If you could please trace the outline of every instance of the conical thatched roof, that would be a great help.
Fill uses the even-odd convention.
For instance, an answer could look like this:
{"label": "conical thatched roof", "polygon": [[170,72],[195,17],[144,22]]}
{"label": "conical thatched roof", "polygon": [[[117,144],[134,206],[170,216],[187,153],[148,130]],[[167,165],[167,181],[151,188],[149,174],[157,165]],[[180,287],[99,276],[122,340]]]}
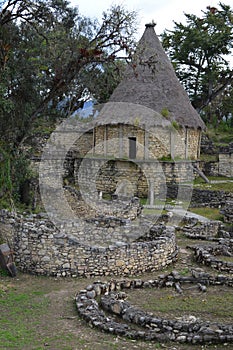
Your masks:
{"label": "conical thatched roof", "polygon": [[199,128],[204,129],[205,125],[197,112],[192,106],[188,96],[176,75],[172,65],[167,56],[155,32],[153,24],[148,24],[142,37],[138,45],[134,59],[134,65],[127,68],[123,80],[117,87],[110,98],[109,102],[123,102],[137,104],[151,109],[172,121],[174,120],[181,125],[186,127]]}

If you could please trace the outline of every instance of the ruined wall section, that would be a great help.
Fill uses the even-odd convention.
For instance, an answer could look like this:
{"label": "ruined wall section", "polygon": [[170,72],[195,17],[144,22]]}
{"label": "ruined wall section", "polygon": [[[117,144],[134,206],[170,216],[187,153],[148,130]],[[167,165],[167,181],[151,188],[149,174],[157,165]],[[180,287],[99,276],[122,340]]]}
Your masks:
{"label": "ruined wall section", "polygon": [[[135,161],[119,160],[111,160],[107,161],[104,159],[94,159],[85,159],[87,169],[88,167],[88,178],[86,178],[86,183],[95,182],[98,191],[113,194],[120,182],[125,181],[132,184],[132,187],[136,189],[132,195],[142,197],[148,197],[149,182],[153,182],[156,195],[160,192],[161,187],[167,186],[167,184],[172,184],[186,182],[192,182],[194,174],[193,173],[192,163],[184,161],[172,162]],[[79,160],[76,160],[75,173],[74,175],[77,186],[79,182]],[[98,175],[95,179],[96,172]]]}
{"label": "ruined wall section", "polygon": [[229,153],[223,154],[224,153],[220,154],[219,155],[219,175],[225,176],[228,177],[233,177],[233,153]]}
{"label": "ruined wall section", "polygon": [[[80,244],[78,235],[67,234],[66,230],[60,231],[47,219],[38,215],[32,215],[29,217],[18,216],[1,209],[1,222],[7,224],[11,224],[13,228],[12,247],[15,253],[15,261],[18,269],[22,271],[40,275],[44,275],[61,277],[70,276],[74,277],[81,276],[89,277],[93,276],[124,275],[130,275],[141,274],[148,271],[155,271],[172,263],[176,258],[178,252],[173,229],[164,227],[163,232],[159,227],[159,235],[154,241],[144,242],[138,242],[113,244],[106,247],[89,246]],[[119,226],[119,229],[122,233],[122,226]]]}

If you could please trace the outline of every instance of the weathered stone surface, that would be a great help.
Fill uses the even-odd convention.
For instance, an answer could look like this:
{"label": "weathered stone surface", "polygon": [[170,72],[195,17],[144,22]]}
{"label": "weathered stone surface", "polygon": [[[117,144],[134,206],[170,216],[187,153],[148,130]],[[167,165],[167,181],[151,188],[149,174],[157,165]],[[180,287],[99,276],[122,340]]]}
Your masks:
{"label": "weathered stone surface", "polygon": [[[90,246],[81,244],[82,238],[77,231],[77,227],[71,223],[67,223],[66,227],[73,229],[71,235],[69,229],[67,234],[64,226],[60,231],[52,224],[50,220],[35,215],[28,217],[23,217],[1,209],[0,222],[8,224],[11,222],[12,230],[12,245],[15,252],[15,259],[18,269],[24,271],[36,274],[43,274],[61,277],[76,276],[83,276],[90,277],[96,275],[102,276],[115,275],[129,275],[140,274],[146,271],[154,271],[175,261],[178,253],[175,237],[175,231],[170,228],[163,225],[153,226],[152,228],[151,240],[136,242],[131,243],[119,241],[115,239],[115,243],[105,247],[93,246],[90,241]],[[96,226],[96,234],[109,234],[109,223],[115,223],[114,234],[121,238],[125,228],[129,231],[129,224],[125,225],[125,220],[115,217],[102,219],[103,227]],[[80,231],[86,236],[85,227],[79,227]],[[135,199],[136,207],[139,202]],[[139,231],[136,236],[141,235]],[[140,227],[136,230],[141,230]]]}
{"label": "weathered stone surface", "polygon": [[[130,303],[122,299],[119,299],[121,294],[112,292],[106,296],[105,289],[111,289],[111,284],[120,287],[122,291],[125,288],[158,288],[165,287],[167,281],[171,281],[171,288],[174,288],[177,283],[182,287],[182,283],[190,283],[195,284],[197,288],[201,285],[218,285],[220,280],[226,285],[233,288],[233,278],[219,275],[215,277],[205,273],[200,269],[196,269],[191,276],[182,277],[174,271],[171,274],[159,276],[159,281],[145,281],[141,280],[121,281],[112,281],[105,284],[105,288],[102,288],[102,282],[94,283],[96,287],[98,284],[102,295],[100,303],[90,304],[90,300],[85,296],[90,292],[80,291],[76,297],[76,303],[79,314],[91,325],[95,326],[104,331],[123,336],[129,337],[132,339],[137,339],[163,341],[173,341],[183,343],[201,344],[210,342],[219,344],[227,342],[233,342],[233,325],[212,323],[208,321],[201,321],[196,317],[191,315],[182,317],[177,320],[163,319],[133,307]],[[109,316],[109,312],[122,318],[122,321],[117,322],[116,319]],[[135,329],[134,325],[138,326]],[[104,311],[108,312],[106,315]]]}
{"label": "weathered stone surface", "polygon": [[226,223],[230,223],[233,224],[233,200],[231,201],[226,202],[224,206],[221,210],[220,213],[224,215],[224,220]]}
{"label": "weathered stone surface", "polygon": [[[218,243],[210,246],[206,245],[201,245],[193,246],[189,247],[194,251],[194,256],[197,261],[198,262],[204,265],[206,265],[218,270],[233,274],[233,263],[221,260],[222,259],[217,257],[220,256],[233,256],[233,239],[221,239]],[[222,276],[223,281],[225,280],[225,276]]]}

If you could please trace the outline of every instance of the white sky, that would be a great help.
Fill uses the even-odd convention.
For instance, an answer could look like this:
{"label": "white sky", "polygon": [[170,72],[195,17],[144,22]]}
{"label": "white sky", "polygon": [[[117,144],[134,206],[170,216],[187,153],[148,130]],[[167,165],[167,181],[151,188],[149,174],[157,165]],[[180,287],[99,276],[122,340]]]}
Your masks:
{"label": "white sky", "polygon": [[[197,15],[201,15],[201,11],[206,9],[207,6],[211,6],[218,7],[219,0],[143,0],[90,0],[70,0],[71,6],[78,6],[80,14],[90,17],[95,17],[101,20],[102,12],[108,9],[112,5],[117,4],[123,5],[126,9],[130,11],[134,10],[138,13],[138,17],[140,22],[138,30],[139,39],[143,33],[145,26],[143,26],[153,20],[158,24],[155,28],[158,35],[165,29],[173,29],[173,21],[185,23],[185,18],[184,13],[188,13]],[[223,3],[233,6],[233,0],[222,0]]]}

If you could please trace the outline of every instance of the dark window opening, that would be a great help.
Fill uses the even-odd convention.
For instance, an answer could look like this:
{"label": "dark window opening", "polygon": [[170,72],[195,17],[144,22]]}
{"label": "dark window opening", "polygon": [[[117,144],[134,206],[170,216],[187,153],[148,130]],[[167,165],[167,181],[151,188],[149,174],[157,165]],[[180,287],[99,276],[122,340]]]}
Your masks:
{"label": "dark window opening", "polygon": [[129,137],[129,158],[131,159],[135,159],[136,157],[136,137]]}

